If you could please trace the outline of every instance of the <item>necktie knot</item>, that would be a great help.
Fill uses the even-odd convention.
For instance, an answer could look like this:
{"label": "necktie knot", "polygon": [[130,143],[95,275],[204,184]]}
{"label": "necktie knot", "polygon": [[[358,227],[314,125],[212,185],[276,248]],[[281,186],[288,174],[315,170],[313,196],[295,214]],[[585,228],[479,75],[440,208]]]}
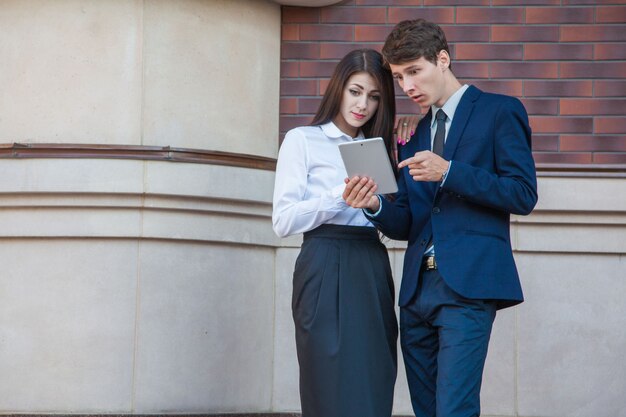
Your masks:
{"label": "necktie knot", "polygon": [[438,122],[441,121],[445,121],[447,117],[446,113],[441,109],[439,109],[436,114],[436,119]]}

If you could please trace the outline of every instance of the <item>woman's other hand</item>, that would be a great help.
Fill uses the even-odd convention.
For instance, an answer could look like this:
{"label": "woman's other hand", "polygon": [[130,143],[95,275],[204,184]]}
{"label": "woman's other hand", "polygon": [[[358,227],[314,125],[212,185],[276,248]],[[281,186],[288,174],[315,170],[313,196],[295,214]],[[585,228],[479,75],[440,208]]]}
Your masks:
{"label": "woman's other hand", "polygon": [[397,117],[394,127],[394,133],[397,143],[401,145],[404,145],[409,142],[415,131],[419,120],[418,116],[415,115],[411,116],[401,116]]}

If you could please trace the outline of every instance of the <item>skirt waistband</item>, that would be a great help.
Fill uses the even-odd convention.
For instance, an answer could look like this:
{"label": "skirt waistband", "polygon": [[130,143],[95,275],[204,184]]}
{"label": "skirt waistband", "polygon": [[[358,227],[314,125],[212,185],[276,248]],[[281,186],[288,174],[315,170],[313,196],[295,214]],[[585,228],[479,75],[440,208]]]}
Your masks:
{"label": "skirt waistband", "polygon": [[379,241],[379,236],[376,228],[365,226],[352,226],[328,224],[324,224],[314,229],[304,233],[304,240],[315,237],[349,240],[359,239],[357,240],[374,240]]}

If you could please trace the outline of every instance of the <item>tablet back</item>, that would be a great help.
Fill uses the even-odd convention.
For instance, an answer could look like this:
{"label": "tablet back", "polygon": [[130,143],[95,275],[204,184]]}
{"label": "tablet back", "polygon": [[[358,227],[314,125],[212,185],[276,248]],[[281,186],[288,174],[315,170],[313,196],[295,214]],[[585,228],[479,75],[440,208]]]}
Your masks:
{"label": "tablet back", "polygon": [[395,193],[397,190],[397,183],[385,147],[384,142],[382,138],[373,138],[338,144],[339,150],[349,177],[358,176],[366,176],[374,180],[378,186],[376,194],[384,194]]}

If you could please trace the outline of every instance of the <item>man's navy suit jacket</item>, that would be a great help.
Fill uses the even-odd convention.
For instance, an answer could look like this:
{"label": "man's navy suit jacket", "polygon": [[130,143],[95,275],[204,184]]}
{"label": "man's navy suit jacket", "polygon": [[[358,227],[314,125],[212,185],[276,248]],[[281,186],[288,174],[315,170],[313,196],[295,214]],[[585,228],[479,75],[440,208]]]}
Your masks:
{"label": "man's navy suit jacket", "polygon": [[[531,152],[531,132],[526,111],[518,99],[508,96],[486,93],[471,85],[463,95],[454,115],[445,144],[443,158],[453,162],[444,184],[413,181],[406,167],[401,170],[398,181],[399,190],[393,203],[383,198],[380,213],[375,217],[367,216],[388,238],[408,241],[399,300],[400,307],[410,303],[416,291],[424,252],[432,234],[439,272],[449,287],[462,296],[473,299],[496,300],[499,309],[523,302],[523,296],[512,252],[510,238],[510,214],[530,214],[537,201],[536,171]],[[404,160],[417,152],[431,149],[431,110],[419,123],[413,140],[399,150],[399,159]]]}

